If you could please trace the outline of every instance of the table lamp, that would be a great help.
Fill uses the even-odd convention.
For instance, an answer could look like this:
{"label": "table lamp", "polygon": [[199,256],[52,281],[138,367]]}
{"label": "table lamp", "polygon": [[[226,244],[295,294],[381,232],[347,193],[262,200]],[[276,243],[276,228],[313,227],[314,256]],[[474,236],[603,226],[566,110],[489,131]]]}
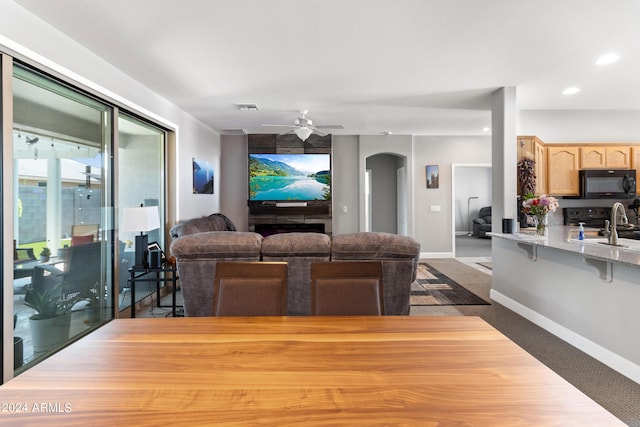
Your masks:
{"label": "table lamp", "polygon": [[123,208],[121,231],[136,232],[140,232],[140,234],[135,236],[135,261],[134,268],[148,268],[147,254],[148,242],[148,236],[144,232],[153,230],[160,227],[159,215],[157,206],[145,207],[142,204],[140,207],[130,208]]}

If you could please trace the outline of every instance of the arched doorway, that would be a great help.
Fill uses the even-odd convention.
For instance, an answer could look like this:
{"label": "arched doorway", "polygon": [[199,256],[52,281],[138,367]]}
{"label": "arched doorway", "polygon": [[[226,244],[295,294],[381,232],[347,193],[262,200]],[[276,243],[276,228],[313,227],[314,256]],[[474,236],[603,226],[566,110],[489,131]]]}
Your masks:
{"label": "arched doorway", "polygon": [[365,211],[366,231],[386,232],[395,234],[408,235],[408,196],[407,157],[389,153],[379,153],[365,158]]}

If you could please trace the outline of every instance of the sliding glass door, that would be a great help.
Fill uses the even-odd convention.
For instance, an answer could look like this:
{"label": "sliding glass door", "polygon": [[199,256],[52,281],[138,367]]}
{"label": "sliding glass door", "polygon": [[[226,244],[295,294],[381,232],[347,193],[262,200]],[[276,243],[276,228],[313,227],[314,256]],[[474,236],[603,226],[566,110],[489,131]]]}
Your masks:
{"label": "sliding glass door", "polygon": [[[163,249],[165,216],[165,180],[164,176],[165,160],[165,131],[148,123],[126,114],[120,113],[117,120],[118,126],[117,172],[118,180],[117,206],[119,206],[119,224],[122,224],[122,215],[123,209],[143,206],[156,208],[158,213],[160,228],[145,231],[149,244],[156,243]],[[127,269],[134,265],[135,243],[135,236],[144,230],[124,231],[121,227],[119,231],[118,256],[119,310],[125,310],[131,306],[131,288],[128,282],[129,274]],[[156,282],[141,282],[135,288],[134,300],[138,303],[156,292]],[[153,303],[149,306],[153,310]]]}
{"label": "sliding glass door", "polygon": [[111,149],[112,107],[53,79],[21,65],[13,65],[13,116],[12,133],[13,153],[14,279],[13,283],[14,335],[21,343],[13,345],[16,356],[14,369],[21,370],[46,357],[71,341],[113,318],[112,277],[112,202],[109,158]]}

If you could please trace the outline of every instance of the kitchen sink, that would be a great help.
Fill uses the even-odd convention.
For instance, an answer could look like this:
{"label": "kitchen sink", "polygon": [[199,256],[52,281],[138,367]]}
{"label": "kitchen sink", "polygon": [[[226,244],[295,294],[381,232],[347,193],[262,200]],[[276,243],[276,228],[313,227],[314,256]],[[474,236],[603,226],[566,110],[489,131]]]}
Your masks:
{"label": "kitchen sink", "polygon": [[569,241],[577,243],[602,246],[624,250],[636,251],[640,251],[640,240],[622,238],[618,237],[618,245],[616,246],[610,245],[607,238],[603,237],[591,238],[593,237],[587,237],[583,240],[573,239],[569,239]]}

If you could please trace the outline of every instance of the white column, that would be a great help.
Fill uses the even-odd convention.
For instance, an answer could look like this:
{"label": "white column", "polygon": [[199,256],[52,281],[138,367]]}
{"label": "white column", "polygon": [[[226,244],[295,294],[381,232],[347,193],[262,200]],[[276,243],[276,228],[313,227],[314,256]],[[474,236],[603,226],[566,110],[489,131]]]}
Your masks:
{"label": "white column", "polygon": [[502,228],[502,218],[512,218],[517,222],[517,160],[516,127],[517,108],[515,87],[506,87],[498,90],[492,95],[492,230],[499,232]]}

